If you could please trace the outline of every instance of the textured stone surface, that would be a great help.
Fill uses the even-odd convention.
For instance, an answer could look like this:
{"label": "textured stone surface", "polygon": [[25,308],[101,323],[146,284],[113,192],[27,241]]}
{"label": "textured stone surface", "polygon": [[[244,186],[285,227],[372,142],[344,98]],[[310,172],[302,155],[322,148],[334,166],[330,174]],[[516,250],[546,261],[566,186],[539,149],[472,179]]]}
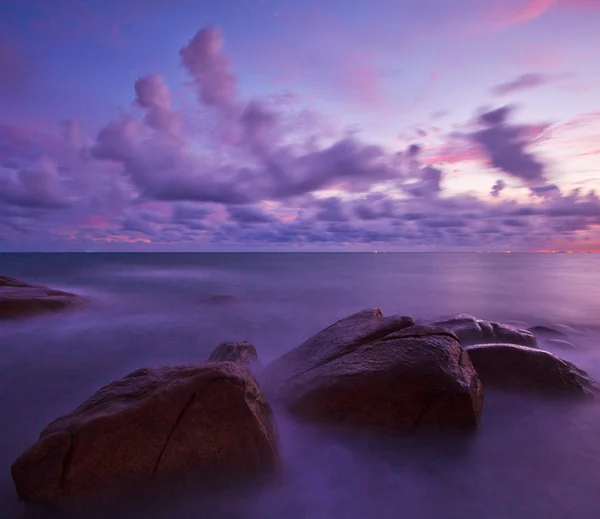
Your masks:
{"label": "textured stone surface", "polygon": [[104,387],[71,413],[54,421],[43,430],[38,441],[20,456],[12,465],[12,474],[20,500],[51,500],[76,495],[85,495],[131,482],[141,482],[191,469],[211,480],[216,477],[234,478],[248,473],[268,471],[277,467],[277,434],[270,407],[250,372],[240,365],[228,361],[188,366],[141,369]]}
{"label": "textured stone surface", "polygon": [[562,359],[551,353],[543,350],[510,344],[486,344],[467,347],[466,350],[477,372],[485,387],[519,390],[550,396],[594,396],[596,389],[594,381],[588,374],[571,363]]}
{"label": "textured stone surface", "polygon": [[228,361],[235,362],[247,367],[260,366],[260,361],[255,347],[250,343],[245,341],[239,342],[234,342],[230,341],[219,344],[209,357],[208,361],[211,362]]}
{"label": "textured stone surface", "polygon": [[390,316],[385,319],[379,309],[367,309],[340,320],[311,337],[301,345],[293,349],[266,366],[263,378],[267,392],[277,394],[281,385],[285,385],[290,379],[304,372],[319,366],[352,351],[361,345],[385,336],[395,331],[414,325],[414,320],[409,317]]}
{"label": "textured stone surface", "polygon": [[532,347],[537,347],[537,342],[535,336],[531,331],[504,324],[482,320],[466,314],[453,314],[453,315],[435,318],[425,322],[425,324],[442,327],[453,331],[459,338],[462,345],[464,346],[476,344],[497,343],[517,344]]}
{"label": "textured stone surface", "polygon": [[53,289],[44,286],[28,284],[12,278],[0,276],[0,319],[20,318],[62,311],[72,308],[84,306],[89,301],[74,294]]}
{"label": "textured stone surface", "polygon": [[264,379],[267,389],[292,412],[302,418],[318,422],[347,424],[379,429],[413,431],[417,430],[474,429],[478,426],[481,416],[483,396],[481,385],[468,357],[452,332],[438,328],[412,325],[412,319],[405,317],[385,317],[376,309],[357,313],[330,326],[265,368]]}

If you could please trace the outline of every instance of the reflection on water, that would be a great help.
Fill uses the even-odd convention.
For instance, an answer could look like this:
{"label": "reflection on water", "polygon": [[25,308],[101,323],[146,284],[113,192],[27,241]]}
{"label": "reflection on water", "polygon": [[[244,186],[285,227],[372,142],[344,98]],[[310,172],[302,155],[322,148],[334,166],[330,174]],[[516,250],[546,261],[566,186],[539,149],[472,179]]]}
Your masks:
{"label": "reflection on water", "polygon": [[[334,321],[364,307],[379,306],[385,314],[398,313],[420,317],[457,312],[471,313],[483,318],[551,325],[564,324],[576,351],[549,346],[599,379],[600,256],[426,254],[380,255],[87,255],[28,255],[0,256],[0,273],[93,295],[101,302],[92,310],[1,324],[2,344],[0,355],[0,413],[3,425],[0,439],[0,510],[3,517],[19,517],[25,510],[17,503],[8,468],[13,459],[33,441],[48,422],[73,408],[101,386],[140,367],[203,361],[222,340],[248,340],[254,343],[264,361],[270,360]],[[279,415],[285,471],[283,480],[258,489],[236,489],[219,496],[199,496],[197,491],[140,494],[115,509],[97,509],[95,517],[118,517],[361,518],[366,516],[425,518],[600,518],[600,441],[600,409],[597,405],[559,404],[487,392],[482,430],[475,438],[385,439],[351,437],[304,426]],[[231,295],[237,299],[216,305],[206,304],[208,296]],[[29,509],[24,517],[49,517],[49,511]],[[76,514],[91,518],[91,510]]]}

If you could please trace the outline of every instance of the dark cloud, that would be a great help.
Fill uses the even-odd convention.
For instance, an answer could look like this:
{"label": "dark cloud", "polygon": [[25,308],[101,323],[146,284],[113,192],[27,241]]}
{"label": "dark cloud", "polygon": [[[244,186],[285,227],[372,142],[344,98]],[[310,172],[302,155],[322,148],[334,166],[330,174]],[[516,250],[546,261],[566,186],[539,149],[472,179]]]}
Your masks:
{"label": "dark cloud", "polygon": [[274,216],[266,213],[265,211],[258,207],[254,206],[232,206],[227,208],[232,221],[242,224],[263,224],[275,221]]}
{"label": "dark cloud", "polygon": [[368,195],[357,201],[353,205],[354,212],[359,219],[364,220],[377,220],[385,218],[390,218],[394,216],[394,202],[385,195],[381,193],[374,193]]}
{"label": "dark cloud", "polygon": [[8,203],[25,207],[35,208],[58,209],[66,207],[69,203],[63,191],[57,166],[50,158],[42,157],[30,167],[5,174],[0,176],[0,198]]}
{"label": "dark cloud", "polygon": [[505,189],[506,185],[506,184],[502,179],[498,179],[491,189],[491,195],[494,197],[498,197],[503,190]]}
{"label": "dark cloud", "polygon": [[186,202],[180,202],[178,203],[174,203],[172,207],[172,222],[177,223],[185,223],[191,221],[200,221],[205,219],[214,212],[212,207],[206,205]]}
{"label": "dark cloud", "polygon": [[341,199],[337,197],[332,197],[317,201],[317,206],[316,219],[320,221],[335,222],[344,222],[348,220],[348,217],[345,213]]}
{"label": "dark cloud", "polygon": [[414,197],[433,197],[438,195],[442,191],[441,184],[443,174],[441,169],[428,166],[421,169],[418,180],[414,182],[406,185],[402,188],[408,193]]}
{"label": "dark cloud", "polygon": [[540,189],[545,189],[547,185],[547,180],[545,176],[544,165],[532,154],[526,150],[531,143],[526,131],[526,127],[511,124],[508,119],[513,110],[511,106],[506,106],[483,113],[479,117],[479,122],[484,128],[472,133],[468,137],[485,151],[490,165],[497,168],[514,177],[519,179],[531,188]]}
{"label": "dark cloud", "polygon": [[491,89],[491,93],[496,96],[504,96],[523,91],[529,90],[543,86],[556,80],[556,76],[538,73],[527,73],[521,75],[510,81],[503,83],[497,85]]}

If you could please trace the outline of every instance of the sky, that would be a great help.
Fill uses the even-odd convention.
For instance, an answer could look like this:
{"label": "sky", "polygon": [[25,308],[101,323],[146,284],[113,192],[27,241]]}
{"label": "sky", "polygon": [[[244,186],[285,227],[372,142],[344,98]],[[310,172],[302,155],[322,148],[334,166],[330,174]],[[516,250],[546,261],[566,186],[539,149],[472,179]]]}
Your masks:
{"label": "sky", "polygon": [[0,5],[0,251],[562,251],[600,251],[600,0],[134,0],[4,0]]}

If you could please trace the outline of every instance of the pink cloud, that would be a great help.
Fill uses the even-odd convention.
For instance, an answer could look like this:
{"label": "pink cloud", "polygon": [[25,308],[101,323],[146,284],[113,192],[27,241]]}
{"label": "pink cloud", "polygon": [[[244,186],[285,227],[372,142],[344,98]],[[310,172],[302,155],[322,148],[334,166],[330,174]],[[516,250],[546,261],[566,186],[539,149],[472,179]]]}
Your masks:
{"label": "pink cloud", "polygon": [[450,143],[437,147],[432,147],[425,150],[426,162],[432,164],[450,165],[464,162],[479,161],[483,162],[485,157],[481,150],[477,147],[462,143]]}
{"label": "pink cloud", "polygon": [[198,98],[203,103],[224,110],[230,109],[237,96],[236,91],[237,79],[231,70],[229,59],[223,51],[223,40],[220,30],[215,27],[207,27],[196,34],[180,52],[182,62],[194,80],[198,89]]}
{"label": "pink cloud", "polygon": [[530,22],[543,16],[554,7],[561,7],[575,9],[581,9],[600,10],[600,3],[596,0],[486,0],[482,11],[480,11],[480,16],[476,27],[471,27],[465,31],[465,35],[481,35],[485,34],[491,30],[499,30]]}
{"label": "pink cloud", "polygon": [[181,118],[172,108],[171,94],[162,77],[154,74],[143,77],[137,80],[134,86],[136,94],[136,101],[139,106],[147,110],[146,118],[146,122],[150,127],[160,131],[164,131],[175,136],[179,133]]}
{"label": "pink cloud", "polygon": [[356,93],[359,100],[366,105],[371,106],[379,106],[383,100],[381,88],[382,75],[380,71],[376,70],[373,66],[364,63],[351,67],[348,71],[347,77],[350,88]]}

